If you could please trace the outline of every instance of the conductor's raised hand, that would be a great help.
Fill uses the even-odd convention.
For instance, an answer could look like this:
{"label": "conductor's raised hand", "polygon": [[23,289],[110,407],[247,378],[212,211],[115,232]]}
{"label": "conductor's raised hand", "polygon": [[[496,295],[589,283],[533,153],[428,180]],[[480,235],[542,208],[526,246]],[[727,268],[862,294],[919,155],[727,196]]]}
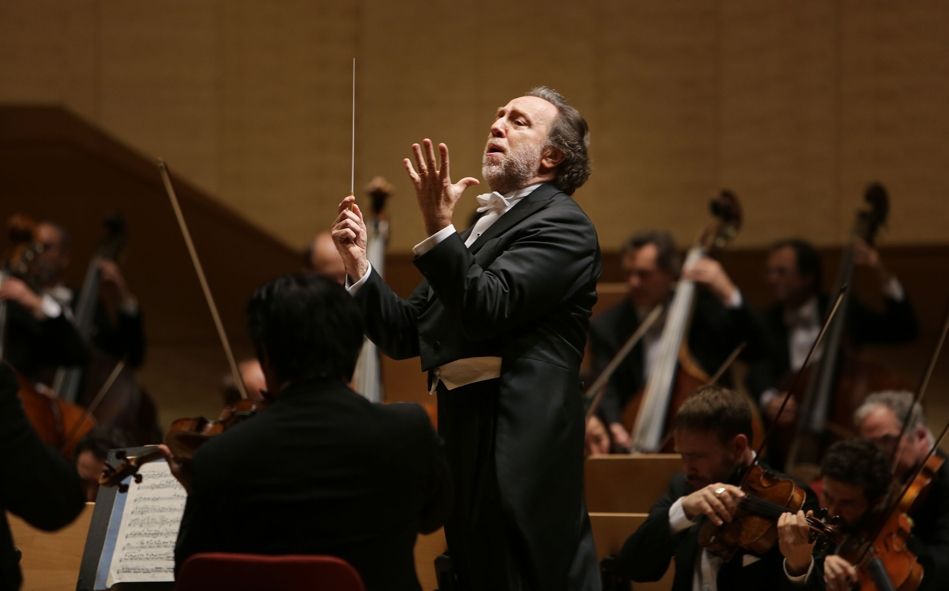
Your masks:
{"label": "conductor's raised hand", "polygon": [[421,144],[412,144],[412,150],[415,164],[408,158],[403,159],[403,164],[414,185],[420,209],[427,232],[430,236],[451,224],[454,207],[467,188],[479,184],[478,180],[472,177],[464,177],[456,183],[452,183],[450,176],[449,154],[447,146],[443,143],[438,144],[440,163],[436,160],[433,143],[426,137]]}
{"label": "conductor's raised hand", "polygon": [[338,207],[338,215],[331,229],[331,234],[335,245],[343,261],[347,274],[352,282],[358,281],[369,270],[369,263],[367,255],[367,229],[360,208],[355,202],[355,196],[349,195],[342,200]]}

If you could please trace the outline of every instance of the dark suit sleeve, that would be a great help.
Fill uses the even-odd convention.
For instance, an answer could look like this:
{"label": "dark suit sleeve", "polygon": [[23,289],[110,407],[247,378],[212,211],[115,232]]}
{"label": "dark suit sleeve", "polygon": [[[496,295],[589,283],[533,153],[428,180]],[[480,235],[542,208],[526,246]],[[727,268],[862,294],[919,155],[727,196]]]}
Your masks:
{"label": "dark suit sleeve", "polygon": [[[589,335],[592,358],[592,374],[598,376],[606,367],[616,352],[610,345],[609,341],[604,332],[609,327],[603,326],[601,322],[593,321],[591,325]],[[604,388],[597,414],[608,424],[621,422],[623,407],[623,401],[618,384],[619,378],[619,371],[623,368],[618,368],[617,372],[612,376]],[[634,350],[629,355],[634,355],[638,352]],[[624,364],[630,361],[624,360]]]}
{"label": "dark suit sleeve", "polygon": [[639,582],[658,581],[667,571],[670,563],[676,552],[677,546],[685,532],[673,534],[669,524],[669,509],[681,495],[673,479],[664,497],[653,506],[646,520],[623,545],[618,560],[620,573],[628,579]]}
{"label": "dark suit sleeve", "polygon": [[363,314],[367,335],[386,355],[395,359],[406,359],[419,355],[418,317],[426,306],[428,287],[426,283],[420,284],[408,299],[399,298],[373,268],[368,279],[354,294],[355,301],[359,304]]}
{"label": "dark suit sleeve", "polygon": [[479,265],[458,234],[452,235],[415,260],[415,264],[426,278],[449,313],[458,320],[460,330],[471,340],[486,340],[517,329],[547,315],[563,303],[566,295],[589,285],[591,274],[598,272],[598,251],[595,233],[589,221],[578,209],[566,207],[549,207],[540,215],[531,216],[530,222],[516,231],[520,234],[486,268]]}
{"label": "dark suit sleeve", "polygon": [[118,359],[125,359],[128,366],[135,368],[140,367],[144,362],[146,347],[143,316],[140,310],[130,313],[125,310],[119,310],[114,325],[103,307],[98,305],[95,318],[96,332],[94,343],[98,348]]}
{"label": "dark suit sleeve", "polygon": [[886,296],[882,312],[871,309],[855,298],[851,299],[849,315],[851,333],[855,341],[862,344],[895,344],[909,342],[918,337],[918,324],[914,308],[907,297],[897,301]]}
{"label": "dark suit sleeve", "polygon": [[50,531],[63,527],[72,521],[84,508],[85,496],[76,470],[48,447],[42,443],[29,423],[17,394],[18,385],[13,372],[7,364],[0,362],[0,471],[4,475],[0,480],[0,507],[10,511],[39,529]]}

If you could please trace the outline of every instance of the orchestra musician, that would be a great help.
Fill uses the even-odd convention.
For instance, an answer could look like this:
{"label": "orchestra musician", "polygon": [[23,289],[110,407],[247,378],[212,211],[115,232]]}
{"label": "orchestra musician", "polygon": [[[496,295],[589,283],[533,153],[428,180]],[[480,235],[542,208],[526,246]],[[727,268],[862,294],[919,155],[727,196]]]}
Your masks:
{"label": "orchestra musician", "polygon": [[[619,573],[635,582],[658,581],[665,573],[674,557],[675,569],[672,591],[727,591],[741,589],[779,589],[794,587],[783,573],[781,555],[776,545],[761,557],[738,551],[727,561],[699,545],[699,527],[703,520],[710,520],[717,525],[731,521],[746,494],[739,485],[741,472],[755,461],[755,452],[751,446],[752,428],[752,407],[744,395],[718,385],[710,385],[701,388],[683,403],[675,415],[673,433],[675,450],[682,455],[683,471],[673,477],[664,496],[651,508],[648,518],[624,544],[618,559]],[[804,508],[816,508],[816,500],[812,492],[807,490]]]}
{"label": "orchestra musician", "polygon": [[[656,306],[670,302],[680,273],[699,284],[692,322],[688,332],[688,349],[695,360],[708,375],[713,375],[735,348],[743,342],[754,344],[747,351],[757,351],[763,338],[752,313],[744,301],[740,291],[719,262],[706,256],[687,269],[681,270],[682,263],[674,240],[668,232],[651,230],[636,233],[624,245],[621,254],[621,263],[628,289],[627,298],[592,319],[590,329],[593,375],[597,374],[605,367],[647,314]],[[588,423],[588,453],[606,453],[611,449],[628,452],[631,444],[630,434],[623,422],[624,408],[645,386],[657,361],[663,322],[658,322],[617,368],[608,382],[597,413]],[[603,425],[610,439],[595,438],[591,434],[603,431]]]}
{"label": "orchestra musician", "polygon": [[33,229],[33,239],[37,253],[28,271],[28,276],[5,276],[0,284],[0,299],[8,301],[4,348],[4,358],[24,376],[34,381],[42,379],[50,380],[55,367],[85,365],[89,358],[87,348],[71,317],[71,311],[65,303],[71,296],[71,292],[61,285],[61,275],[71,259],[69,235],[60,227],[50,222],[40,222]]}
{"label": "orchestra musician", "polygon": [[415,404],[373,405],[347,387],[364,337],[359,310],[345,290],[333,281],[310,273],[283,276],[257,289],[247,308],[248,328],[266,379],[269,403],[261,412],[207,441],[196,453],[186,469],[163,447],[173,472],[188,492],[175,552],[176,566],[198,551],[273,554],[327,554],[340,557],[355,566],[368,590],[420,590],[414,566],[413,549],[417,532],[429,533],[441,527],[448,510],[450,482],[443,447],[424,410]]}
{"label": "orchestra musician", "polygon": [[[897,482],[904,484],[916,474],[917,470],[926,459],[933,446],[933,435],[927,427],[921,405],[914,402],[913,393],[906,391],[884,391],[871,394],[854,413],[854,424],[860,437],[875,443],[888,458],[895,456],[895,475]],[[925,575],[921,590],[949,589],[949,468],[945,465],[946,454],[937,447],[934,457],[940,460],[927,488],[921,493],[921,497],[907,512],[913,523],[910,548],[924,567]],[[908,422],[905,435],[900,437],[904,419]]]}
{"label": "orchestra musician", "polygon": [[579,370],[601,265],[595,228],[570,195],[588,179],[588,128],[584,119],[559,93],[540,86],[498,108],[490,129],[482,160],[482,173],[492,191],[477,198],[485,214],[468,232],[455,232],[453,211],[464,190],[479,183],[473,177],[451,180],[447,147],[427,140],[413,146],[414,163],[405,160],[429,237],[414,248],[415,263],[426,279],[407,300],[397,297],[366,259],[366,226],[359,208],[349,196],[342,201],[333,233],[366,320],[368,336],[389,356],[400,359],[419,356],[438,399],[438,427],[445,440],[454,483],[454,508],[446,526],[449,554],[462,589],[492,591],[503,589],[570,590],[600,589],[596,558],[582,494],[583,422]]}
{"label": "orchestra musician", "polygon": [[[885,455],[870,442],[856,439],[838,441],[829,447],[821,462],[821,504],[830,515],[837,516],[842,520],[842,531],[849,535],[855,535],[868,529],[874,516],[880,513],[892,480],[889,464]],[[814,546],[809,539],[804,510],[795,514],[785,513],[779,520],[779,548],[786,560],[784,567],[789,578],[799,586],[832,591],[849,591],[858,580],[858,567],[834,551],[814,554]]]}
{"label": "orchestra musician", "polygon": [[346,270],[341,257],[336,247],[330,232],[323,231],[316,234],[303,252],[304,271],[317,273],[344,285],[346,278]]}
{"label": "orchestra musician", "polygon": [[4,476],[0,480],[0,589],[19,590],[22,580],[19,558],[7,521],[6,512],[11,512],[35,527],[50,531],[66,526],[76,518],[84,507],[85,497],[76,469],[50,448],[42,443],[29,423],[17,394],[19,386],[13,370],[7,363],[0,361],[0,470]]}
{"label": "orchestra musician", "polygon": [[[750,367],[747,382],[749,390],[759,400],[766,419],[772,422],[782,402],[781,389],[783,379],[800,368],[807,353],[818,333],[831,301],[822,288],[822,267],[819,253],[810,243],[797,239],[783,239],[771,245],[766,266],[766,279],[775,303],[761,313],[762,321],[769,342],[768,353]],[[852,297],[845,324],[849,345],[906,343],[916,338],[918,330],[914,309],[897,277],[887,270],[877,250],[859,239],[853,245],[856,264],[869,270],[876,276],[883,294],[884,308],[880,312]],[[792,396],[780,418],[781,424],[792,424],[797,420],[796,401]],[[815,360],[819,358],[819,350],[815,355]]]}

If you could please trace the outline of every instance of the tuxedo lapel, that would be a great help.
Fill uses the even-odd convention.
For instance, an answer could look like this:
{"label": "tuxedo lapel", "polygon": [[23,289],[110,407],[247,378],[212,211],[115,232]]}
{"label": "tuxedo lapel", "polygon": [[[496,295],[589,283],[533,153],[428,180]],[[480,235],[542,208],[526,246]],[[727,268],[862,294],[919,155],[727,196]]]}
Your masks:
{"label": "tuxedo lapel", "polygon": [[[559,191],[556,187],[545,183],[525,197],[490,226],[469,248],[469,252],[476,253],[489,240],[502,234],[519,223],[546,204]],[[468,238],[466,233],[462,239]],[[471,229],[466,232],[470,234]]]}

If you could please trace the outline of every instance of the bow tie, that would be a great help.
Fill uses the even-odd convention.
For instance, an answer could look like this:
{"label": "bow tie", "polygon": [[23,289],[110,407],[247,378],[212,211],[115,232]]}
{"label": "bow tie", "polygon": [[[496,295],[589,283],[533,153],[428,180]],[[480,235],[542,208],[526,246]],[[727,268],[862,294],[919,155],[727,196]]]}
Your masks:
{"label": "bow tie", "polygon": [[498,192],[493,192],[476,196],[476,200],[479,205],[476,212],[481,213],[488,211],[493,211],[500,215],[506,210],[509,204],[506,198]]}

